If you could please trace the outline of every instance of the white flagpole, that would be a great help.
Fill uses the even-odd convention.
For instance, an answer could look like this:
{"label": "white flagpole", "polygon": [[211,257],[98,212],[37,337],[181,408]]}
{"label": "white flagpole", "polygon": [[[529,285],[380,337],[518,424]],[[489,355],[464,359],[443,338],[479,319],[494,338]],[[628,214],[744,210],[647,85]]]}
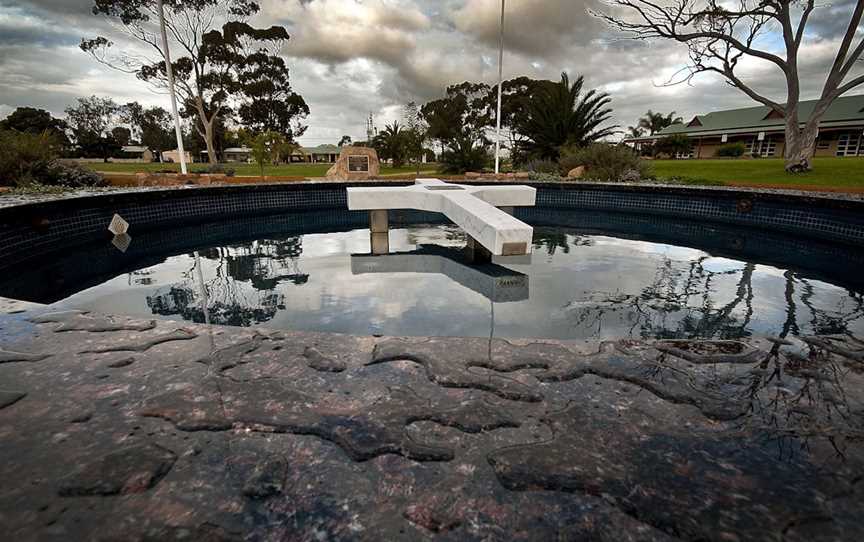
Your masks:
{"label": "white flagpole", "polygon": [[182,137],[182,129],[178,113],[173,73],[165,23],[164,13],[163,0],[157,0],[159,19],[163,49],[163,54],[166,65],[166,71],[168,82],[171,105],[175,126],[179,157],[182,174],[188,174],[187,169],[185,152]]}
{"label": "white flagpole", "polygon": [[503,64],[504,36],[504,16],[505,0],[501,0],[501,15],[499,33],[499,62],[498,97],[496,123],[495,168],[495,173],[499,174],[500,162],[501,121],[502,105]]}

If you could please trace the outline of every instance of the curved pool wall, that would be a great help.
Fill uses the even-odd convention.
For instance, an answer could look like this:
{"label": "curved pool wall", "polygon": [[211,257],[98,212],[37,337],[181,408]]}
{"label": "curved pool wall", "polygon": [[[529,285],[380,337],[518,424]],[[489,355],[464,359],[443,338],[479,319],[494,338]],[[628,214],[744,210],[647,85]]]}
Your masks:
{"label": "curved pool wall", "polygon": [[[46,297],[60,299],[73,290],[96,284],[125,270],[142,268],[164,256],[267,235],[340,231],[368,226],[368,213],[347,211],[345,188],[354,184],[310,184],[252,185],[117,192],[0,208],[0,271],[6,272],[4,293],[23,300],[35,297],[33,277],[21,278],[21,288],[15,288],[17,274],[9,270],[45,274],[40,287],[52,293]],[[720,256],[743,257],[765,264],[799,268],[843,284],[864,284],[860,271],[864,256],[864,201],[793,193],[705,188],[580,183],[576,184],[532,184],[538,191],[536,208],[518,208],[515,215],[533,225],[563,226],[703,249]],[[115,212],[129,221],[132,245],[122,254],[108,242],[112,235],[105,229]],[[445,221],[440,214],[413,211],[391,211],[391,226]],[[80,268],[82,253],[88,254],[88,267]],[[56,269],[62,269],[65,283],[57,283]]]}

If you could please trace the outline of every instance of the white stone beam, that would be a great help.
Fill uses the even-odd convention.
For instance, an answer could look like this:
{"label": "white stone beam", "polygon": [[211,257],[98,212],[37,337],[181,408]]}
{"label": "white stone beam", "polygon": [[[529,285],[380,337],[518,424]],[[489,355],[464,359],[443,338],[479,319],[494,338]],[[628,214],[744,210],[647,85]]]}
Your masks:
{"label": "white stone beam", "polygon": [[495,256],[529,254],[533,236],[533,228],[496,207],[534,206],[536,199],[536,189],[525,186],[471,186],[446,183],[436,179],[424,179],[409,187],[348,187],[348,210],[370,210],[411,209],[442,213]]}

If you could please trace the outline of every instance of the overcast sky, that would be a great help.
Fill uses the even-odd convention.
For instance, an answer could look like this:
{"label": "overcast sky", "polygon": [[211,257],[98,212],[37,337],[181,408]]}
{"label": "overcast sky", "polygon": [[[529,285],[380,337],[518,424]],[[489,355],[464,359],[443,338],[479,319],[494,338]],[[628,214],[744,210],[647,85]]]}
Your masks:
{"label": "overcast sky", "polygon": [[[500,0],[259,0],[263,10],[251,22],[259,26],[286,25],[292,38],[283,51],[292,70],[292,84],[304,97],[311,109],[304,144],[336,143],[343,134],[364,139],[365,117],[372,111],[379,127],[400,115],[401,105],[410,100],[422,102],[442,95],[447,85],[468,80],[494,83],[497,77],[497,34]],[[585,75],[589,86],[602,88],[613,97],[615,124],[632,125],[647,108],[667,112],[675,109],[684,118],[713,110],[754,105],[747,97],[711,75],[703,75],[688,85],[665,87],[661,84],[686,63],[686,47],[664,42],[647,43],[619,40],[585,10],[597,7],[596,0],[507,0],[505,75],[557,79],[561,71]],[[58,115],[80,95],[109,95],[119,102],[137,100],[146,104],[168,106],[167,96],[155,94],[133,76],[109,70],[78,49],[81,38],[104,35],[115,40],[122,39],[101,17],[91,15],[92,0],[0,0],[0,118],[18,106],[38,106]],[[816,97],[856,0],[826,1],[813,17],[800,63],[804,98]],[[762,92],[780,101],[785,100],[784,85],[775,67],[758,61],[745,65],[745,75]]]}

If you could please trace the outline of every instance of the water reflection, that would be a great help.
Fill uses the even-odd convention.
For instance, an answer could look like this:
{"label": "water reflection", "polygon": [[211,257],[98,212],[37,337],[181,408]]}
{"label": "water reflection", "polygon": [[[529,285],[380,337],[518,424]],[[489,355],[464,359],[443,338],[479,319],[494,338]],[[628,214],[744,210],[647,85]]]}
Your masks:
{"label": "water reflection", "polygon": [[[369,251],[368,230],[272,237],[200,250],[197,264],[193,253],[169,257],[154,265],[124,274],[67,298],[61,305],[77,308],[241,326],[265,325],[278,328],[366,334],[489,336],[494,324],[494,336],[604,339],[613,337],[732,338],[764,334],[861,333],[864,326],[864,298],[861,290],[840,287],[802,272],[716,255],[698,249],[579,232],[566,228],[537,227],[532,260],[500,262],[487,274],[460,263],[455,254],[466,242],[458,228],[443,226],[411,226],[391,231],[391,248],[402,255],[374,259],[374,273],[355,256]],[[493,285],[504,277],[525,277],[523,295],[504,295]],[[422,246],[433,244],[443,248],[429,249]]]}
{"label": "water reflection", "polygon": [[[443,248],[436,245],[422,245],[418,249],[410,252],[394,253],[383,255],[351,255],[351,269],[353,274],[390,274],[403,273],[426,274],[440,274],[496,303],[504,303],[529,300],[529,276],[497,264],[470,264],[460,251],[450,248]],[[501,258],[500,261],[511,262],[521,261],[530,262],[530,256],[521,258]]]}

